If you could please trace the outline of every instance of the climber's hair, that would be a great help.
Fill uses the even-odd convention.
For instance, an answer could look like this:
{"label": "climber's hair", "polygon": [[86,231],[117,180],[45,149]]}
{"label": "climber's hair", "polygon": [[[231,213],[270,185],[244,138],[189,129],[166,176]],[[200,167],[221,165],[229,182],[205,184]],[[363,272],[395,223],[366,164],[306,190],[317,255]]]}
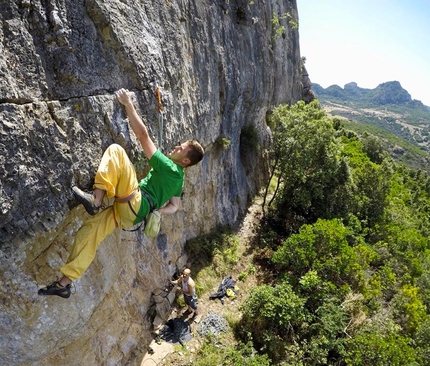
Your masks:
{"label": "climber's hair", "polygon": [[204,150],[203,148],[197,141],[193,140],[189,140],[188,139],[187,144],[190,149],[187,155],[187,157],[190,161],[190,163],[186,166],[192,166],[200,162],[202,159],[204,155]]}

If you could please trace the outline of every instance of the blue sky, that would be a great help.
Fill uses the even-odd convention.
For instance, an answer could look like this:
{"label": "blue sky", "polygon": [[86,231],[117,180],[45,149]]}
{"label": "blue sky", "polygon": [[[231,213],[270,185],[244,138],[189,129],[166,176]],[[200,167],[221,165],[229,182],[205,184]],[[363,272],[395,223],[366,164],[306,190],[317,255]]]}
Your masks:
{"label": "blue sky", "polygon": [[299,31],[301,55],[306,58],[306,67],[311,80],[325,88],[331,85],[336,84],[342,87],[347,83],[354,81],[359,87],[372,89],[384,82],[396,80],[410,93],[413,99],[421,100],[425,105],[430,106],[430,0],[372,0],[297,0],[299,19]]}

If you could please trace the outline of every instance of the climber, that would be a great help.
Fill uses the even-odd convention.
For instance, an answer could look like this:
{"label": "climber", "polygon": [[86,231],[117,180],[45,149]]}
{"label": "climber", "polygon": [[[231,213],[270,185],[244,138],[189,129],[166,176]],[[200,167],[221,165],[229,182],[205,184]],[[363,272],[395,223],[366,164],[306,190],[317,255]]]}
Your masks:
{"label": "climber", "polygon": [[182,273],[180,277],[176,280],[170,282],[175,285],[179,283],[178,290],[183,293],[185,303],[188,307],[184,314],[185,315],[193,314],[193,318],[197,316],[197,297],[195,288],[195,284],[194,280],[190,277],[191,271],[189,268],[185,268]]}
{"label": "climber", "polygon": [[[169,153],[165,155],[158,150],[149,136],[147,128],[135,110],[129,91],[121,88],[116,94],[118,101],[124,106],[131,128],[140,142],[151,167],[150,171],[142,181],[137,181],[135,169],[123,148],[116,144],[110,145],[104,153],[95,177],[93,194],[84,192],[77,187],[73,187],[73,192],[78,201],[83,204],[87,212],[94,217],[86,221],[76,234],[73,246],[67,262],[60,270],[63,275],[60,280],[38,290],[38,295],[57,295],[64,298],[71,297],[71,282],[81,277],[94,258],[99,244],[117,228],[126,228],[131,227],[144,220],[148,213],[153,210],[157,210],[161,214],[172,214],[177,211],[184,182],[184,168],[197,164],[203,157],[204,151],[200,144],[193,140],[189,140],[176,147]],[[113,205],[102,210],[101,205],[105,196],[109,198],[116,197]]]}

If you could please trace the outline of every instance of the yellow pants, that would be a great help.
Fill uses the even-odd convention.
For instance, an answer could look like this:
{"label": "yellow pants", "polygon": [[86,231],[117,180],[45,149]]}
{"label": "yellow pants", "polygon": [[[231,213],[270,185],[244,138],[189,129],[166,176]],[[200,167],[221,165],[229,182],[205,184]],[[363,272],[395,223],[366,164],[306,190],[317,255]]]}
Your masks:
{"label": "yellow pants", "polygon": [[[67,262],[60,270],[65,276],[72,280],[79,279],[94,259],[99,244],[103,241],[105,237],[112,233],[116,227],[122,228],[131,227],[136,218],[129,206],[127,202],[120,203],[115,201],[113,205],[100,212],[85,222],[76,234],[73,247]],[[141,202],[141,193],[139,188],[135,170],[124,149],[116,144],[112,144],[104,153],[95,177],[94,187],[106,191],[107,198],[123,198],[128,196],[135,191],[135,195],[130,201],[134,211],[138,213]]]}

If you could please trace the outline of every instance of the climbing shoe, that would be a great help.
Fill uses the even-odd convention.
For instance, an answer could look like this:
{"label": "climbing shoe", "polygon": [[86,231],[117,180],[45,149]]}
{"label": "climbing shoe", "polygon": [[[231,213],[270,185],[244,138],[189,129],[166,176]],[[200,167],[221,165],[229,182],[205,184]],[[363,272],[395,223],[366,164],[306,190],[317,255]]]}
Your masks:
{"label": "climbing shoe", "polygon": [[79,202],[82,203],[88,213],[93,216],[97,214],[101,206],[96,206],[94,202],[95,202],[95,198],[93,194],[91,193],[87,193],[78,188],[78,187],[75,186],[71,188],[74,194],[74,195]]}
{"label": "climbing shoe", "polygon": [[71,293],[71,285],[69,284],[65,286],[63,286],[57,281],[56,281],[51,284],[43,288],[39,289],[38,294],[39,295],[45,295],[43,296],[50,295],[57,295],[64,298],[69,298]]}

